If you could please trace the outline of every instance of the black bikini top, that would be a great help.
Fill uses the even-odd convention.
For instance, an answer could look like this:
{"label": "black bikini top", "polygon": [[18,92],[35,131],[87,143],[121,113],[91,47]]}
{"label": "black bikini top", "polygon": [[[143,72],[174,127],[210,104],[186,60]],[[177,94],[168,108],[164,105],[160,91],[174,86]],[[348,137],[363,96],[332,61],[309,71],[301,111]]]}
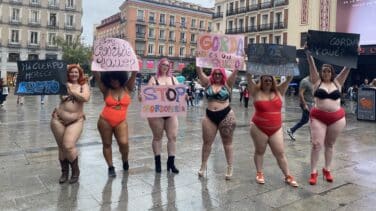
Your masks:
{"label": "black bikini top", "polygon": [[330,99],[335,100],[340,99],[341,95],[340,91],[339,91],[338,87],[335,82],[333,82],[337,88],[337,89],[329,93],[325,90],[320,88],[322,82],[321,81],[318,87],[314,93],[314,97],[316,97],[320,99]]}
{"label": "black bikini top", "polygon": [[[154,79],[156,83],[156,85],[160,85],[160,84],[156,77],[154,77]],[[175,85],[175,83],[173,78],[171,75],[172,85]]]}

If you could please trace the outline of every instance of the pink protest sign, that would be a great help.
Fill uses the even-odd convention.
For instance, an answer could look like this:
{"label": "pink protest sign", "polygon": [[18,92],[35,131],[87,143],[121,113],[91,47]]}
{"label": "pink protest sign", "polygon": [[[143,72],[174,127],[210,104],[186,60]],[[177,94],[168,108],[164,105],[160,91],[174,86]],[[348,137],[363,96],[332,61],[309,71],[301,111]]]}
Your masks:
{"label": "pink protest sign", "polygon": [[196,52],[196,65],[200,67],[213,68],[218,68],[220,67],[228,69],[242,69],[244,65],[244,36],[240,35],[228,35],[212,34],[206,33],[198,35],[198,46]]}
{"label": "pink protest sign", "polygon": [[139,71],[139,65],[136,54],[135,54],[133,49],[131,45],[126,41],[122,39],[114,38],[106,38],[98,40],[94,43],[94,48],[92,66],[92,71]]}
{"label": "pink protest sign", "polygon": [[181,115],[186,116],[186,103],[185,99],[186,91],[186,85],[159,85],[157,86],[143,86],[141,89],[142,102],[141,113],[141,117],[163,117],[177,115]]}

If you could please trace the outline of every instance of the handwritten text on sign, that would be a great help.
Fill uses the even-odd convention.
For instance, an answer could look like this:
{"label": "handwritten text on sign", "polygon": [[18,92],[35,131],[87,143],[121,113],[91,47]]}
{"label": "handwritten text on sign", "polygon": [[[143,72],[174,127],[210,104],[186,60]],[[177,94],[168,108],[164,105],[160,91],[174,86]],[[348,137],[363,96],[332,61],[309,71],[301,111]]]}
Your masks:
{"label": "handwritten text on sign", "polygon": [[229,35],[207,34],[202,34],[198,36],[198,47],[196,53],[196,65],[200,67],[215,68],[221,67],[231,69],[242,69],[244,62],[244,36],[238,35]]}
{"label": "handwritten text on sign", "polygon": [[121,39],[115,38],[107,38],[98,40],[94,44],[94,49],[92,67],[92,71],[139,71],[139,64],[135,53],[131,45],[126,41]]}
{"label": "handwritten text on sign", "polygon": [[186,103],[185,99],[186,87],[185,85],[173,85],[169,86],[163,85],[157,86],[143,86],[141,90],[142,101],[141,116],[144,117],[163,117],[177,115],[186,115]]}
{"label": "handwritten text on sign", "polygon": [[64,61],[50,60],[32,60],[28,61],[18,61],[18,68],[17,85],[15,91],[15,95],[49,95],[66,94],[66,86],[65,86],[67,79],[67,65]]}

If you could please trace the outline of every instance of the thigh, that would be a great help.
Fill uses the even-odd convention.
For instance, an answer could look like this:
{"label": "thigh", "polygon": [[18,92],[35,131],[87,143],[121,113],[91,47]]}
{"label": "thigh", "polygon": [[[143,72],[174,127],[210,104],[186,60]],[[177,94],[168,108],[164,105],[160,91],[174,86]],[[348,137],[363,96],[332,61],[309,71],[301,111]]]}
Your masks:
{"label": "thigh", "polygon": [[126,121],[124,121],[115,127],[114,131],[114,135],[119,145],[122,144],[127,144],[128,142],[128,125]]}
{"label": "thigh", "polygon": [[280,129],[271,136],[269,140],[269,145],[273,154],[275,155],[282,154],[284,153],[284,149],[283,132],[281,127]]}
{"label": "thigh", "polygon": [[158,137],[162,138],[163,134],[164,126],[164,119],[162,118],[148,118],[148,122],[151,129],[154,137]]}
{"label": "thigh", "polygon": [[171,117],[165,120],[164,125],[164,130],[166,131],[167,137],[172,137],[170,136],[176,137],[178,132],[178,120],[177,116],[171,116]]}
{"label": "thigh", "polygon": [[50,124],[51,130],[55,138],[58,145],[60,146],[63,139],[64,134],[65,130],[65,126],[56,118],[54,116],[51,120]]}
{"label": "thigh", "polygon": [[250,131],[250,132],[254,145],[256,151],[264,153],[266,149],[268,143],[269,137],[260,130],[255,124],[251,124]]}
{"label": "thigh", "polygon": [[236,121],[234,112],[231,110],[227,115],[220,123],[218,127],[220,134],[224,143],[228,141],[232,141],[232,137],[236,126]]}
{"label": "thigh", "polygon": [[99,117],[98,124],[97,124],[99,132],[101,136],[102,142],[105,145],[110,145],[112,144],[112,140],[113,128],[108,124],[106,120],[105,120],[101,117]]}
{"label": "thigh", "polygon": [[318,120],[314,118],[311,118],[310,124],[312,143],[315,144],[319,143],[323,144],[324,142],[325,136],[327,132],[327,128],[326,124],[325,124]]}
{"label": "thigh", "polygon": [[82,132],[84,120],[82,117],[81,119],[74,123],[73,123],[66,127],[66,128],[63,140],[65,146],[68,147],[74,147]]}
{"label": "thigh", "polygon": [[211,120],[209,120],[207,116],[205,116],[202,121],[202,131],[203,139],[204,143],[213,143],[217,132],[218,128]]}
{"label": "thigh", "polygon": [[344,128],[346,124],[346,121],[344,116],[343,118],[337,121],[329,126],[328,125],[326,136],[325,142],[329,144],[334,144],[336,139],[339,135],[340,133]]}

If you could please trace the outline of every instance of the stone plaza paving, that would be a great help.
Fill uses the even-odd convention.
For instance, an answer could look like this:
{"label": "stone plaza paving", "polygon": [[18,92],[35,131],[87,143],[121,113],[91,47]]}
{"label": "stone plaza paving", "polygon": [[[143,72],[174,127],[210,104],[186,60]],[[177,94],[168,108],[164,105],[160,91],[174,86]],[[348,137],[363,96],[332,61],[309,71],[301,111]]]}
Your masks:
{"label": "stone plaza paving", "polygon": [[[25,105],[17,105],[15,96],[11,95],[0,109],[0,210],[226,210],[375,210],[376,200],[376,123],[356,120],[355,115],[350,113],[353,109],[347,106],[347,126],[340,136],[335,146],[335,154],[332,172],[334,177],[334,183],[323,182],[320,171],[318,183],[315,187],[308,184],[310,164],[310,137],[307,125],[296,132],[297,141],[291,142],[285,133],[285,149],[290,169],[300,186],[296,189],[283,183],[283,175],[268,147],[264,161],[264,171],[266,182],[263,186],[255,182],[256,171],[253,161],[253,146],[249,133],[249,120],[253,111],[253,107],[246,109],[240,105],[238,93],[235,93],[231,105],[237,115],[237,126],[234,137],[234,171],[232,179],[226,182],[225,178],[226,162],[221,141],[218,135],[209,158],[207,176],[203,178],[196,176],[201,162],[201,119],[205,112],[205,106],[189,107],[187,117],[179,117],[179,131],[177,145],[176,164],[180,174],[167,173],[166,168],[167,155],[166,148],[166,138],[163,139],[162,166],[162,174],[156,174],[154,170],[154,158],[151,146],[151,132],[146,120],[139,116],[140,103],[134,98],[128,114],[130,145],[129,172],[123,172],[120,156],[116,142],[113,143],[113,157],[117,178],[107,177],[107,167],[103,157],[100,137],[96,127],[98,116],[103,106],[103,100],[99,90],[93,88],[90,102],[85,105],[86,119],[83,133],[78,143],[81,174],[78,184],[57,184],[60,173],[56,144],[49,127],[49,122],[53,108],[58,104],[58,96],[46,96],[45,104],[41,105],[39,96],[25,97]],[[284,112],[284,132],[300,118],[300,111],[297,97],[286,97]],[[321,154],[319,168],[323,167],[323,154]]]}

